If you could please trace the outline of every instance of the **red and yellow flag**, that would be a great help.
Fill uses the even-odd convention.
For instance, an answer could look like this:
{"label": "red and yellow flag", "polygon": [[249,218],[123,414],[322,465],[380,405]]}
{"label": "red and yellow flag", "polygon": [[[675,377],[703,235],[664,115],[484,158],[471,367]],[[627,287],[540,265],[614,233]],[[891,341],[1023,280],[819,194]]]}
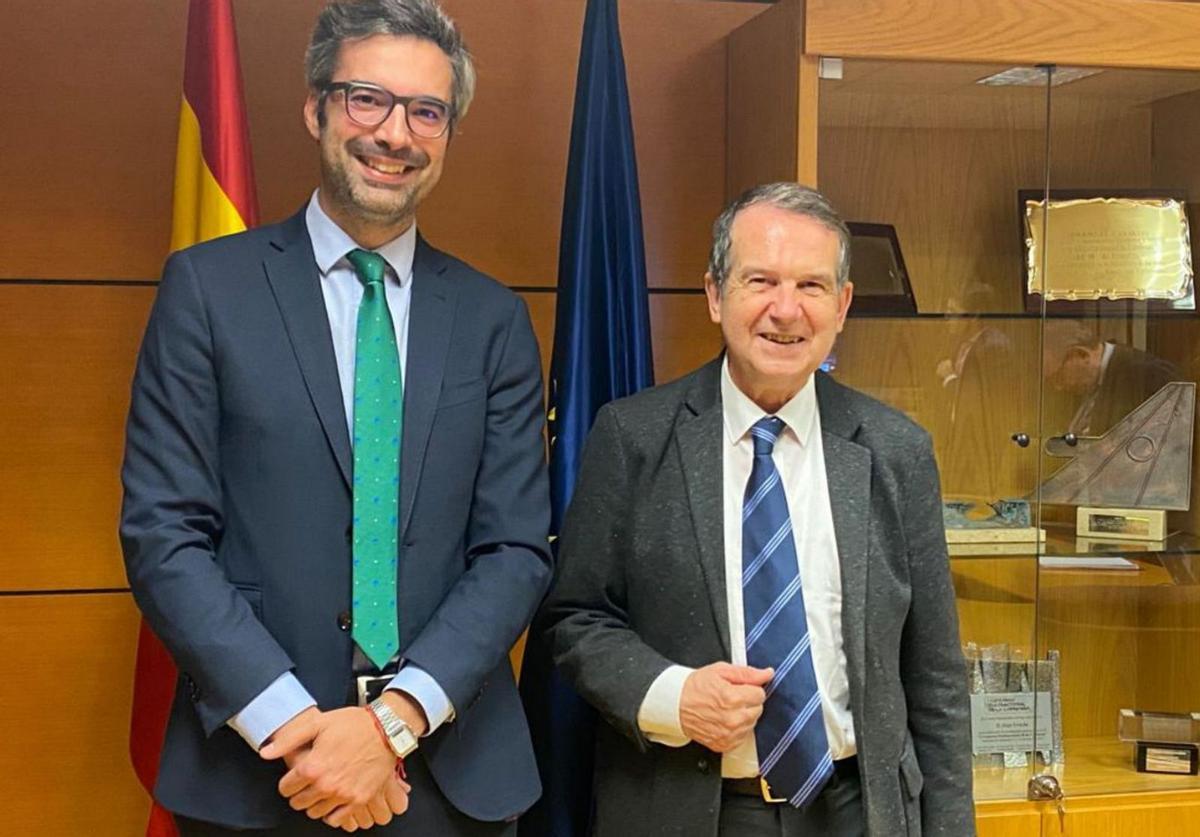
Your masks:
{"label": "red and yellow flag", "polygon": [[[258,216],[248,130],[231,0],[190,0],[183,91],[176,162],[171,251],[206,240],[244,230],[257,224]],[[135,772],[148,793],[152,794],[176,677],[173,661],[144,621],[139,632],[131,718],[130,752]],[[146,833],[147,837],[175,837],[178,833],[170,813],[153,802]]]}
{"label": "red and yellow flag", "polygon": [[176,164],[171,250],[176,250],[209,239],[244,230],[257,224],[258,211],[231,0],[190,0],[184,83]]}

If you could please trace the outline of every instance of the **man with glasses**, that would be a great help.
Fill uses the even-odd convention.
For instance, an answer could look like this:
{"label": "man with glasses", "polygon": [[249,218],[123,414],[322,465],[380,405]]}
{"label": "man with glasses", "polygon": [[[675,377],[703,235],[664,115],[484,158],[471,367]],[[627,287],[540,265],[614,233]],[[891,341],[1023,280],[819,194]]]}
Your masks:
{"label": "man with glasses", "polygon": [[541,365],[527,310],[515,293],[427,244],[417,233],[415,211],[438,182],[451,136],[472,100],[475,70],[457,29],[434,0],[334,2],[321,13],[308,49],[305,124],[320,147],[320,184],[305,208],[288,221],[182,250],[168,261],[139,357],[127,431],[121,534],[131,586],[143,613],[179,665],[180,681],[165,739],[155,796],[176,815],[183,835],[330,833],[331,827],[403,835],[506,835],[541,790],[507,655],[549,583],[548,507],[543,458]]}

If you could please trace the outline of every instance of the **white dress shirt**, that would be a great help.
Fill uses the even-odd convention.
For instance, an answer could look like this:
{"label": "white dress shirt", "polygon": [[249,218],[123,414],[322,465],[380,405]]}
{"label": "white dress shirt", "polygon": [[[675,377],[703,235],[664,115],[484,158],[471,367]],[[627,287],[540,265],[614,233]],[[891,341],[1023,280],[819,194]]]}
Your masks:
{"label": "white dress shirt", "polygon": [[[330,327],[349,435],[353,439],[353,398],[358,308],[365,290],[345,255],[360,246],[322,210],[315,191],[307,206],[305,217]],[[258,750],[266,738],[294,716],[316,702],[291,671],[287,671],[227,722],[253,747]],[[402,235],[374,250],[388,262],[385,274],[385,295],[393,320],[401,370],[406,370],[408,332],[414,258],[417,233],[414,223]],[[428,735],[454,716],[454,710],[447,695],[430,675],[413,664],[403,664],[387,688],[406,692],[420,704],[429,722]]]}
{"label": "white dress shirt", "polygon": [[[820,423],[813,378],[775,414],[786,426],[774,447],[773,458],[782,479],[792,522],[809,632],[812,638],[811,651],[831,754],[835,760],[847,758],[856,752],[841,624],[842,600],[840,565],[828,491]],[[746,665],[744,610],[742,595],[742,506],[754,459],[750,428],[767,414],[737,388],[730,376],[727,358],[722,368],[721,387],[724,430],[722,447],[725,572],[732,663]],[[680,725],[679,712],[683,684],[694,669],[676,665],[665,670],[651,685],[639,709],[638,725],[650,740],[669,746],[683,746],[689,742]],[[759,776],[754,735],[722,757],[722,776],[729,779]]]}

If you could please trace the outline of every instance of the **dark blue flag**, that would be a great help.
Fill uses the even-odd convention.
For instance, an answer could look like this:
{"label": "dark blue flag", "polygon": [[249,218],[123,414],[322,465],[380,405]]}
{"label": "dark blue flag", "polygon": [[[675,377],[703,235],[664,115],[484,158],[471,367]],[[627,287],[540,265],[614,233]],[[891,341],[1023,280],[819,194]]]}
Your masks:
{"label": "dark blue flag", "polygon": [[[653,384],[647,289],[638,182],[624,63],[620,40],[617,0],[588,0],[578,71],[569,154],[560,245],[556,321],[551,371],[549,420],[552,533],[556,536],[571,498],[587,434],[600,407],[610,400],[628,395]],[[521,690],[529,716],[544,789],[541,801],[520,819],[520,837],[585,837],[590,818],[594,713],[554,669],[535,623],[522,667]]]}

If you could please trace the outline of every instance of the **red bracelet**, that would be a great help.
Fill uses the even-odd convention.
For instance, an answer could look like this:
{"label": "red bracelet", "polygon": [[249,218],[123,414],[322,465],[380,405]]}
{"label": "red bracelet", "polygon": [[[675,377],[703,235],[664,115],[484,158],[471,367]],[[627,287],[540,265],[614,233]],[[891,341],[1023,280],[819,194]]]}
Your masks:
{"label": "red bracelet", "polygon": [[[381,722],[374,712],[368,707],[362,707],[370,716],[377,730],[383,739],[386,747],[392,752],[390,740]],[[402,779],[406,779],[406,773],[404,765],[404,758],[396,756],[397,761],[395,770],[398,778]]]}
{"label": "red bracelet", "polygon": [[381,722],[372,709],[368,705],[362,707],[368,714],[372,720],[386,747],[391,751],[391,747],[390,740]]}

